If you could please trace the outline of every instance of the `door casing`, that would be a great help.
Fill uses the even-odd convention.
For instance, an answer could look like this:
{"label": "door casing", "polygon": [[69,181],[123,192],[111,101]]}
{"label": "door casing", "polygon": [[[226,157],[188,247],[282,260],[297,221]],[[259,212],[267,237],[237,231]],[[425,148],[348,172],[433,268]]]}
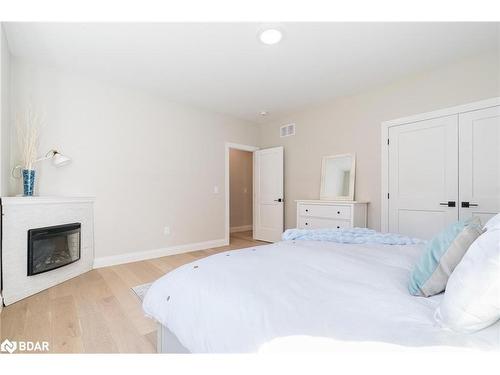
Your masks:
{"label": "door casing", "polygon": [[382,232],[388,232],[389,228],[389,199],[388,195],[389,191],[389,147],[388,143],[389,135],[389,129],[394,126],[398,126],[436,118],[448,116],[456,114],[458,115],[477,110],[498,106],[500,105],[500,96],[488,99],[447,108],[435,111],[423,113],[393,120],[387,121],[381,123],[381,194],[381,221],[380,226]]}

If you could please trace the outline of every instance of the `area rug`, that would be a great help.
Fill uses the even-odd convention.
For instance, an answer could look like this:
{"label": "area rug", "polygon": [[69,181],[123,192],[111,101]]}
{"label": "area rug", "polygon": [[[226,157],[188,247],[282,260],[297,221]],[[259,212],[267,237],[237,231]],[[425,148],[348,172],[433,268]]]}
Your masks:
{"label": "area rug", "polygon": [[144,298],[152,283],[145,283],[147,284],[142,284],[131,288],[132,290],[141,301],[143,301]]}

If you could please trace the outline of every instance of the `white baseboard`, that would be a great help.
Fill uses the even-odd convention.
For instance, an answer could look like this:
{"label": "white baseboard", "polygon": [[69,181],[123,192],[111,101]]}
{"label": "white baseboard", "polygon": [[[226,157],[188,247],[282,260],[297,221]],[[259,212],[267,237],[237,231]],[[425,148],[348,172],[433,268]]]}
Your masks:
{"label": "white baseboard", "polygon": [[174,246],[158,249],[139,252],[136,252],[111,256],[95,258],[94,261],[93,268],[98,268],[121,264],[156,258],[183,253],[200,250],[224,246],[228,245],[228,242],[223,239],[214,240],[196,243],[186,244]]}
{"label": "white baseboard", "polygon": [[253,229],[253,225],[251,224],[249,225],[247,225],[235,227],[231,227],[230,229],[230,233],[240,232],[244,231],[248,231]]}
{"label": "white baseboard", "polygon": [[0,314],[2,313],[3,305],[3,297],[1,293],[0,294]]}

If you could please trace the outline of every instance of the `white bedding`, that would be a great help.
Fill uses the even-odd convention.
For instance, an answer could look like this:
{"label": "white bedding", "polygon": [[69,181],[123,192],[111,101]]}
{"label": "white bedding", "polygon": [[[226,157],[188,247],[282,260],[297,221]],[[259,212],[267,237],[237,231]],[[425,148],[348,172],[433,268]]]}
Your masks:
{"label": "white bedding", "polygon": [[220,253],[183,266],[165,275],[153,284],[145,297],[143,307],[146,313],[171,330],[190,352],[256,352],[267,343],[288,337],[305,336],[350,341],[377,341],[408,346],[469,346],[498,349],[500,345],[500,322],[475,334],[465,335],[443,330],[434,322],[433,315],[442,295],[429,298],[411,296],[407,290],[409,275],[422,250],[421,245],[385,245],[343,244],[314,241],[284,241],[274,244]]}

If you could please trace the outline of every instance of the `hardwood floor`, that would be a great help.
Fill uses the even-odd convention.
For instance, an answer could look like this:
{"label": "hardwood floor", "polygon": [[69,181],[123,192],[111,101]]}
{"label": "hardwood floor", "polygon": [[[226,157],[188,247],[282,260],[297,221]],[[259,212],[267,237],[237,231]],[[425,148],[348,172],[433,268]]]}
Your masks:
{"label": "hardwood floor", "polygon": [[229,246],[221,247],[120,265],[96,269],[6,307],[0,315],[0,341],[7,339],[19,341],[49,341],[50,352],[57,353],[149,353],[156,352],[156,324],[143,315],[140,301],[130,288],[145,283],[153,281],[175,268],[200,258],[223,251],[266,244],[262,242],[253,240],[251,232],[232,233]]}

